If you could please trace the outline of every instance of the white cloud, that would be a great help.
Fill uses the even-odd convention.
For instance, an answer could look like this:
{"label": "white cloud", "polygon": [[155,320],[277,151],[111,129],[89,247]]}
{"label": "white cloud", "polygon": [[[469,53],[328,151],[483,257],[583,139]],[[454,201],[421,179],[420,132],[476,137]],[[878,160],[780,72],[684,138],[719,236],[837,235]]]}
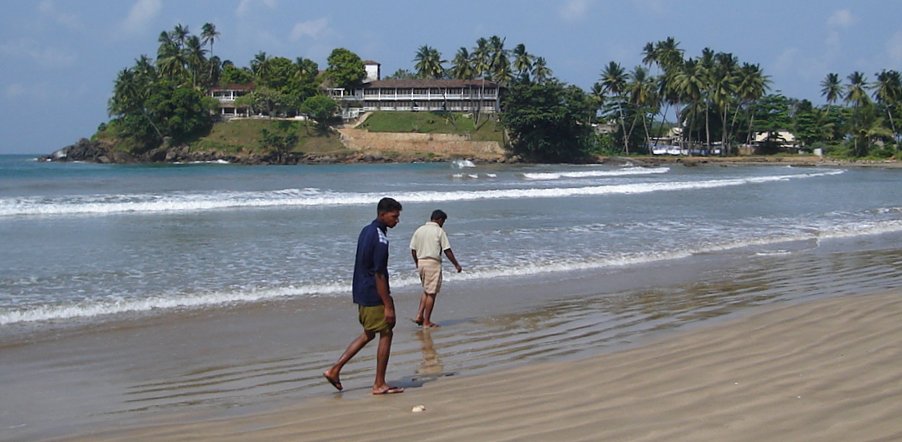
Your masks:
{"label": "white cloud", "polygon": [[306,36],[316,39],[324,34],[324,32],[328,30],[328,20],[325,18],[319,18],[319,19],[296,23],[293,27],[291,31],[290,37],[292,41],[297,41]]}
{"label": "white cloud", "polygon": [[137,0],[132,6],[128,15],[120,25],[121,29],[128,32],[134,32],[143,30],[149,23],[159,15],[162,8],[162,0]]}
{"label": "white cloud", "polygon": [[253,9],[255,9],[257,4],[261,4],[266,7],[270,9],[275,9],[277,6],[277,0],[241,0],[237,8],[236,7],[235,15],[241,17],[245,16],[247,13]]}
{"label": "white cloud", "polygon": [[897,65],[902,63],[902,31],[896,31],[889,39],[886,44],[886,49],[887,55],[892,62]]}
{"label": "white cloud", "polygon": [[49,17],[56,22],[70,29],[76,30],[80,30],[84,28],[82,23],[77,14],[60,11],[56,6],[54,2],[50,0],[43,0],[38,5],[38,11]]}
{"label": "white cloud", "polygon": [[857,18],[853,15],[851,11],[847,9],[842,9],[834,12],[827,20],[827,24],[834,27],[847,28],[853,25],[857,22]]}
{"label": "white cloud", "polygon": [[77,58],[74,53],[54,48],[41,46],[38,42],[30,39],[21,39],[17,41],[7,42],[0,44],[0,54],[5,56],[18,57],[30,59],[39,65],[53,68],[70,66],[75,63]]}
{"label": "white cloud", "polygon": [[563,19],[569,21],[575,21],[581,19],[587,14],[590,4],[590,0],[568,0],[563,6],[560,11],[560,14]]}

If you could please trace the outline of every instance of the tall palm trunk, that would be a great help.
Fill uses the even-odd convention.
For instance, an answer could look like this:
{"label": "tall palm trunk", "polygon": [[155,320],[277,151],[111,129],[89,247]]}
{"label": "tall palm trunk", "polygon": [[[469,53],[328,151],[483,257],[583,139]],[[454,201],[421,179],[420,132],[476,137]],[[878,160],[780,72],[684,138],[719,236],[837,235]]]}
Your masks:
{"label": "tall palm trunk", "polygon": [[[662,120],[660,125],[659,126],[659,133],[663,131],[663,127],[665,123],[666,119],[666,114],[669,109],[670,103],[667,103],[662,114]],[[657,142],[658,140],[656,139],[654,144],[655,148],[657,146]],[[652,126],[654,123],[654,121],[652,121]]]}
{"label": "tall palm trunk", "polygon": [[621,125],[622,129],[622,133],[624,137],[623,144],[624,142],[624,150],[626,155],[629,155],[628,138],[629,138],[626,131],[625,121],[625,117],[623,112],[622,105],[619,101],[618,103],[618,110],[620,117]]}

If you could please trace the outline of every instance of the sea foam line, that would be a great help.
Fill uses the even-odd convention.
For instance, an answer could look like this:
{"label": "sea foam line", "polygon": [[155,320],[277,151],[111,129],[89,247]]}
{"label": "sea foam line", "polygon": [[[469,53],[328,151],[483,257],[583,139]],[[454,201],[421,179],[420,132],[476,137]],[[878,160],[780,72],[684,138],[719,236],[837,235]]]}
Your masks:
{"label": "sea foam line", "polygon": [[[12,198],[0,199],[0,217],[23,216],[106,215],[113,214],[144,214],[205,211],[225,209],[287,207],[313,207],[370,205],[382,198],[384,193],[347,193],[327,191],[316,189],[286,189],[277,191],[259,192],[220,192],[203,194],[177,193],[160,195],[150,194],[73,196],[50,198]],[[411,192],[399,192],[391,195],[396,199],[405,203],[414,203],[542,198],[554,198],[692,190],[698,190],[828,176],[845,172],[837,170],[790,175],[781,175],[700,181],[660,182],[601,185],[597,186],[478,190]]]}
{"label": "sea foam line", "polygon": [[609,177],[643,175],[667,173],[670,169],[666,167],[647,168],[637,167],[632,167],[615,170],[602,170],[584,171],[562,172],[528,173],[522,173],[523,177],[529,180],[556,180],[564,178],[586,178]]}
{"label": "sea foam line", "polygon": [[[500,278],[535,276],[543,274],[595,270],[640,265],[686,258],[698,254],[721,252],[749,247],[766,246],[804,240],[822,240],[866,236],[902,232],[902,220],[849,225],[844,228],[838,227],[822,232],[803,231],[780,235],[734,240],[693,248],[655,251],[595,259],[518,263],[508,267],[491,267],[469,270],[463,273],[448,273],[445,278],[447,282],[496,280]],[[157,310],[196,309],[225,305],[257,302],[285,298],[328,296],[349,296],[352,287],[348,282],[259,289],[235,292],[217,292],[171,296],[158,296],[140,300],[105,300],[66,305],[53,305],[35,306],[22,310],[0,310],[0,326],[21,323],[48,321],[61,321],[83,318],[104,317],[128,313],[143,313]],[[396,290],[418,286],[420,282],[417,276],[392,274],[391,278],[392,288]]]}

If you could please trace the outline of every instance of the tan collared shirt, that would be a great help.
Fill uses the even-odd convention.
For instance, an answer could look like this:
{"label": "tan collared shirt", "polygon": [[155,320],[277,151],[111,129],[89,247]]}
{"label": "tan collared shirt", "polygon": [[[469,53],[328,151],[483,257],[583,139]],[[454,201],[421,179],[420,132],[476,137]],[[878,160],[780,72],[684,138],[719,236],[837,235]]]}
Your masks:
{"label": "tan collared shirt", "polygon": [[451,247],[445,231],[435,222],[429,221],[415,231],[411,239],[410,248],[416,252],[417,259],[433,259],[441,262],[441,256],[443,252]]}

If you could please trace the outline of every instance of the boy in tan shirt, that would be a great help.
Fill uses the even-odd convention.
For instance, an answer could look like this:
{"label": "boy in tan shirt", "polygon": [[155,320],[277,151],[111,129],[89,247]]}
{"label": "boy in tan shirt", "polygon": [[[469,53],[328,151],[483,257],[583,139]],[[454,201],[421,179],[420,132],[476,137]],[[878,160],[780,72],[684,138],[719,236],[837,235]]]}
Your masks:
{"label": "boy in tan shirt", "polygon": [[426,328],[439,326],[431,321],[431,316],[434,306],[436,297],[441,287],[442,279],[441,254],[444,252],[459,274],[462,269],[451,249],[450,243],[442,227],[447,219],[447,214],[441,210],[434,210],[429,222],[418,228],[413,235],[410,244],[411,254],[420,276],[423,288],[423,292],[414,322]]}

